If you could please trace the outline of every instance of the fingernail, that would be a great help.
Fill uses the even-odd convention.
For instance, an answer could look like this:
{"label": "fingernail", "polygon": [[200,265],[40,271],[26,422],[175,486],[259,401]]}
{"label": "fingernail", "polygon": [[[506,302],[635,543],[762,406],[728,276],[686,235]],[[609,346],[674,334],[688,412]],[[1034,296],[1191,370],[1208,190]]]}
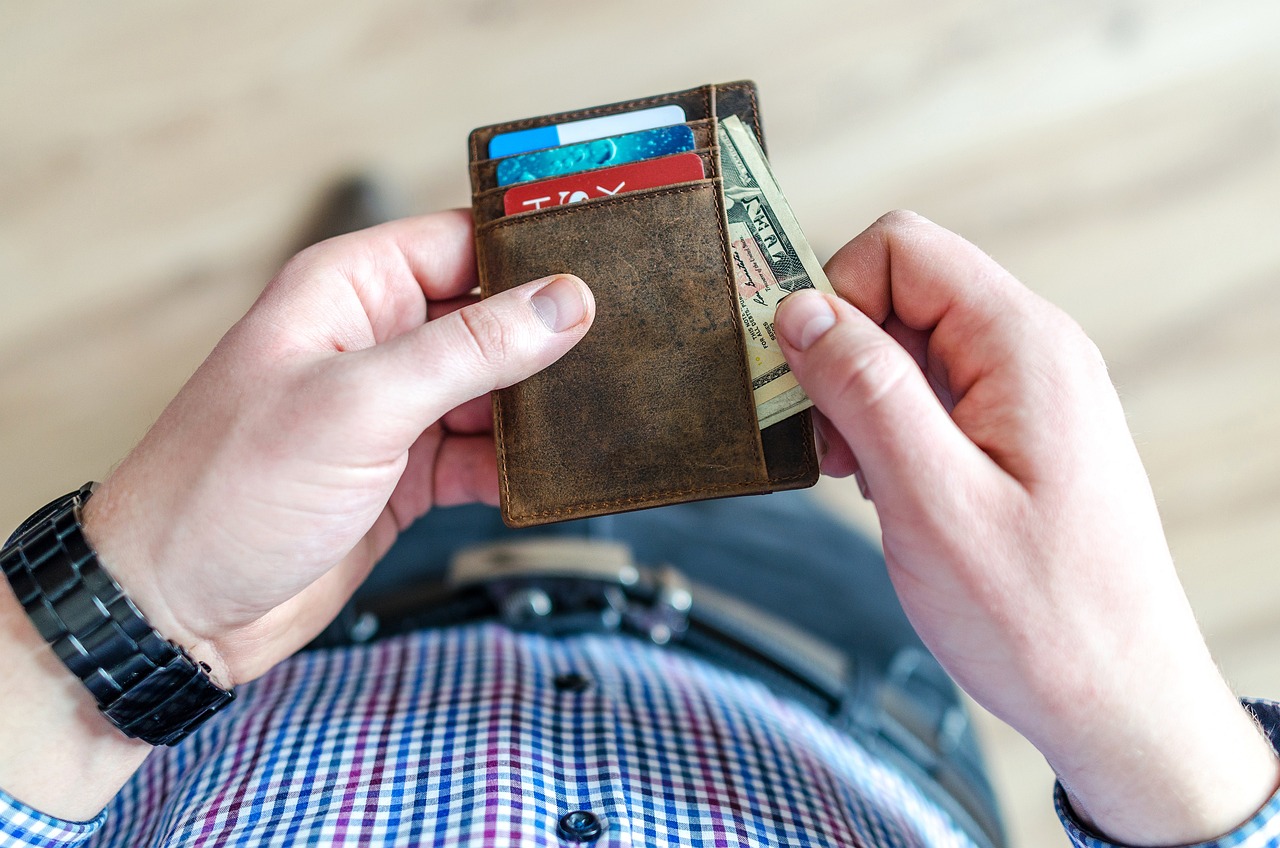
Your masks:
{"label": "fingernail", "polygon": [[836,316],[831,306],[823,295],[817,292],[798,292],[787,298],[778,311],[776,329],[790,345],[800,351],[805,351],[836,324]]}
{"label": "fingernail", "polygon": [[553,332],[562,332],[577,325],[586,317],[587,307],[580,282],[576,278],[564,276],[554,278],[530,298],[530,304],[544,324]]}

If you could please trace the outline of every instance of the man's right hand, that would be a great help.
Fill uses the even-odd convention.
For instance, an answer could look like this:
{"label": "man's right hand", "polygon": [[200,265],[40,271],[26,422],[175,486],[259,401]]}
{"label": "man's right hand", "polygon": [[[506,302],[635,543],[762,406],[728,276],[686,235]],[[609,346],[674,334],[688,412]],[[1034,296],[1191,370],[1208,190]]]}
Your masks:
{"label": "man's right hand", "polygon": [[908,616],[927,644],[966,692],[1025,735],[1050,760],[1081,818],[1112,840],[1141,845],[1188,844],[1227,833],[1262,806],[1280,780],[1275,757],[1214,666],[1178,581],[1148,481],[1100,353],[1074,321],[1026,288],[976,247],[916,215],[893,212],[837,252],[826,268],[839,298],[808,291],[791,296],[778,311],[777,325],[789,363],[818,409],[819,436],[827,445],[823,471],[838,476],[857,473],[880,514],[887,565]]}

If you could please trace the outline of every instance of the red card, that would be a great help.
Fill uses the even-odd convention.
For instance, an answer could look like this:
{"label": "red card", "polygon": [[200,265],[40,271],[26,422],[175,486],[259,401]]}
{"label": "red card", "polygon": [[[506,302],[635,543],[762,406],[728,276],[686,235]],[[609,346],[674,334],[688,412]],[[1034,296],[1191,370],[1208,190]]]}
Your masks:
{"label": "red card", "polygon": [[516,185],[504,193],[504,208],[507,215],[579,202],[586,200],[701,179],[705,176],[703,161],[697,153],[682,153],[656,159],[638,162],[536,182]]}

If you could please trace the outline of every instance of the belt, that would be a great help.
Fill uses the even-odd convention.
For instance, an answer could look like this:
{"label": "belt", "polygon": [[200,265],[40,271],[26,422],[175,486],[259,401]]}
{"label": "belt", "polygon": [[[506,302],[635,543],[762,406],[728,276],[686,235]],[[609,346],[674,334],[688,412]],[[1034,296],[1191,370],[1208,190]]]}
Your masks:
{"label": "belt", "polygon": [[967,714],[957,704],[948,680],[926,672],[937,667],[928,656],[914,650],[900,653],[883,679],[851,660],[848,655],[774,615],[691,580],[672,567],[648,568],[635,563],[628,545],[610,541],[554,538],[488,544],[459,550],[452,559],[445,579],[356,601],[312,647],[361,642],[418,630],[497,620],[514,630],[554,635],[589,632],[625,633],[664,646],[670,645],[766,683],[772,691],[802,703],[852,735],[881,758],[896,764],[980,846],[1005,845],[999,818],[976,784],[982,780],[980,766],[958,757],[959,741],[968,731]]}

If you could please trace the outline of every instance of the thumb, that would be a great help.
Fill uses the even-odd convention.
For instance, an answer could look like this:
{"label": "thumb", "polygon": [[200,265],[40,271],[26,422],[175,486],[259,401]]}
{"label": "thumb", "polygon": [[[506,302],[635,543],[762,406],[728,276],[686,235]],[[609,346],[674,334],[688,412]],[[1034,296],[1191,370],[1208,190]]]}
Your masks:
{"label": "thumb", "polygon": [[801,291],[787,297],[778,307],[775,325],[788,363],[805,392],[852,449],[879,508],[918,506],[935,500],[949,483],[966,479],[965,470],[975,471],[985,457],[952,421],[911,355],[872,320],[837,296],[815,291]]}
{"label": "thumb", "polygon": [[595,316],[595,303],[590,290],[579,278],[569,275],[556,275],[515,287],[430,321],[420,327],[363,352],[365,376],[376,387],[383,412],[404,423],[404,434],[410,443],[421,431],[452,409],[487,392],[512,385],[553,364],[583,338]]}

